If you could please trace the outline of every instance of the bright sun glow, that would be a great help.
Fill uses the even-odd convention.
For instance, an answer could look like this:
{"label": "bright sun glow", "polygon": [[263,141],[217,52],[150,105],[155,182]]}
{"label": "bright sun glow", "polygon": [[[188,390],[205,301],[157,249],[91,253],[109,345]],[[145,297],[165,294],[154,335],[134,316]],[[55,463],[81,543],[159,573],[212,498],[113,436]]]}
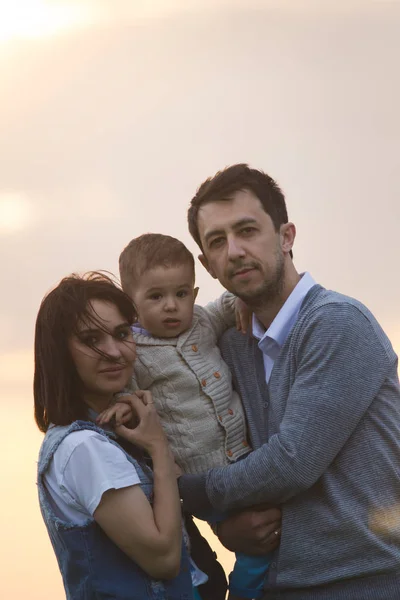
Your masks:
{"label": "bright sun glow", "polygon": [[12,233],[23,229],[30,223],[32,216],[31,203],[25,195],[17,192],[8,192],[4,193],[0,193],[0,234]]}
{"label": "bright sun glow", "polygon": [[21,38],[38,38],[57,34],[81,25],[87,21],[88,14],[86,9],[77,3],[45,0],[0,0],[0,42]]}

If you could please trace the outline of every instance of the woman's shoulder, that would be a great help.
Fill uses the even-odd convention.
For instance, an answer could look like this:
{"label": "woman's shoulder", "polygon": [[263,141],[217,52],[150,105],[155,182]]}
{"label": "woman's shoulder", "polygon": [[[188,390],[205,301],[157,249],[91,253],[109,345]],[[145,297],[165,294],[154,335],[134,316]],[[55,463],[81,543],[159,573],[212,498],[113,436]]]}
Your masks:
{"label": "woman's shoulder", "polygon": [[58,446],[55,452],[55,457],[63,459],[67,461],[77,448],[81,448],[85,447],[89,450],[93,448],[101,449],[103,446],[105,450],[111,445],[107,436],[96,431],[88,429],[82,429],[80,430],[72,431],[67,435],[64,438]]}

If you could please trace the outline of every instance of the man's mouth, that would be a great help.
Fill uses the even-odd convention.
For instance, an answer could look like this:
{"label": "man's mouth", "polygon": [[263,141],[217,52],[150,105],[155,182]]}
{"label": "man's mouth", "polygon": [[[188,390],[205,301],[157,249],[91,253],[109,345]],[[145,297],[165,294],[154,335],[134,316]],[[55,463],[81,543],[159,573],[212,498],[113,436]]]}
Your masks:
{"label": "man's mouth", "polygon": [[255,269],[255,267],[253,266],[249,266],[247,267],[243,267],[233,272],[231,277],[244,276]]}

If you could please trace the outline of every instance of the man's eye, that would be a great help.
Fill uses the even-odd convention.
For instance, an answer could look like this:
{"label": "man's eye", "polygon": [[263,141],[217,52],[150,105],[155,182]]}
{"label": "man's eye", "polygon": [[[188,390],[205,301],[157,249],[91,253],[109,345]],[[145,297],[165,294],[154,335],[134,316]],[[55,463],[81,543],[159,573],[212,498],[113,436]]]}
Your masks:
{"label": "man's eye", "polygon": [[241,233],[245,235],[249,235],[255,232],[255,228],[253,227],[246,227],[241,229]]}
{"label": "man's eye", "polygon": [[209,247],[212,248],[218,247],[222,245],[224,241],[224,239],[223,237],[219,237],[211,240],[210,244],[209,242]]}

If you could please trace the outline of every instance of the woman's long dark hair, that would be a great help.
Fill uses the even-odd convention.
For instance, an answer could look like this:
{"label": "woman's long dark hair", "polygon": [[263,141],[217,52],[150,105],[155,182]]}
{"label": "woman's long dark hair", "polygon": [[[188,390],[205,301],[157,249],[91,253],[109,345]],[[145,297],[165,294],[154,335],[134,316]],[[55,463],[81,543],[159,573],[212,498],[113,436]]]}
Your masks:
{"label": "woman's long dark hair", "polygon": [[92,272],[82,276],[73,274],[65,278],[43,299],[37,316],[35,334],[34,410],[35,420],[40,430],[46,432],[50,423],[57,425],[67,425],[78,419],[87,419],[87,409],[83,403],[81,382],[70,354],[68,343],[70,336],[77,331],[77,323],[82,320],[94,321],[95,317],[90,310],[89,302],[94,299],[108,301],[116,306],[129,325],[136,321],[136,313],[131,299],[103,273]]}

